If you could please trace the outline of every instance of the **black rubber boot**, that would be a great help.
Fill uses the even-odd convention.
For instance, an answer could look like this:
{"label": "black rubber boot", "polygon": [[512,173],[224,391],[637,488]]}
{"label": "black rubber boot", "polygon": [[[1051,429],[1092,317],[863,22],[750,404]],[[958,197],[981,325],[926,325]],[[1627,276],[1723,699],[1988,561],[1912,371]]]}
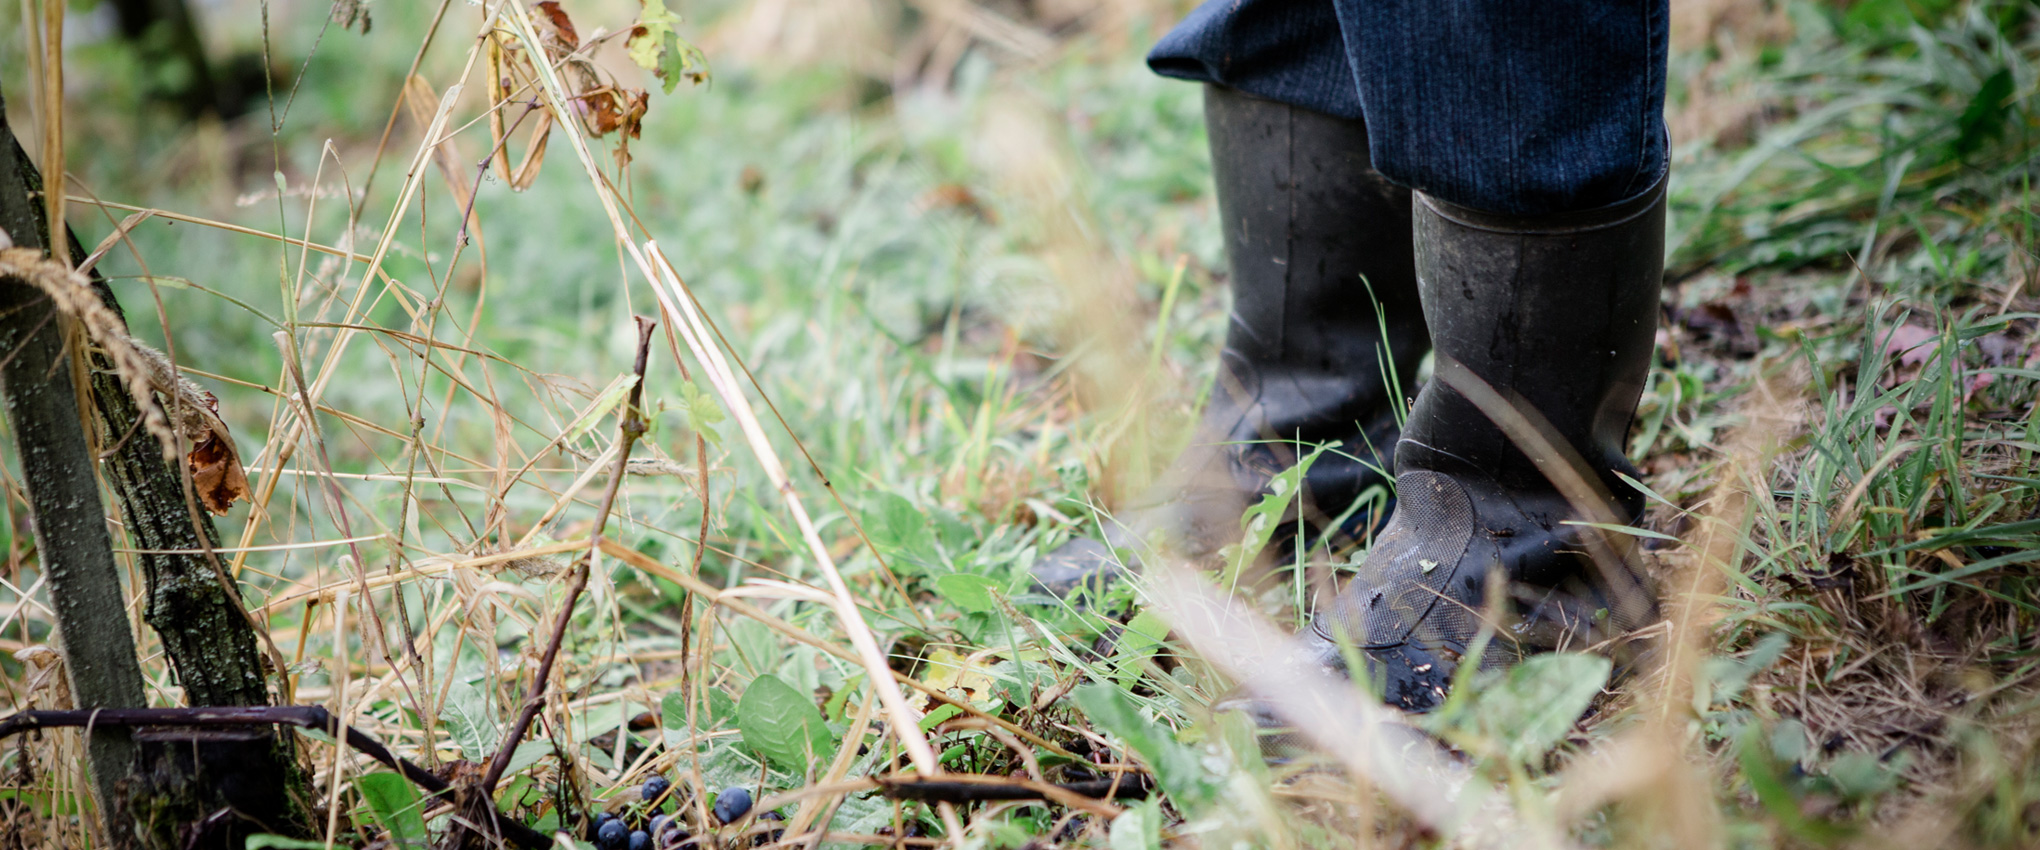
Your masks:
{"label": "black rubber boot", "polygon": [[[1315,461],[1291,517],[1316,539],[1370,487],[1386,484],[1387,456],[1397,436],[1390,371],[1412,384],[1428,338],[1414,279],[1410,191],[1391,184],[1371,168],[1363,122],[1338,118],[1212,86],[1205,89],[1206,118],[1234,299],[1221,369],[1192,443],[1139,502],[1118,512],[1109,524],[1105,542],[1078,538],[1048,554],[1033,568],[1037,583],[1058,595],[1114,573],[1119,565],[1110,548],[1138,553],[1153,545],[1188,559],[1202,559],[1239,537],[1242,511],[1268,493],[1272,475],[1295,464],[1295,441],[1338,444]],[[1372,517],[1355,516],[1345,526],[1363,528]]]}
{"label": "black rubber boot", "polygon": [[1302,635],[1306,661],[1345,671],[1339,640],[1356,650],[1391,705],[1416,712],[1437,706],[1481,628],[1491,583],[1510,594],[1496,609],[1506,616],[1479,663],[1503,667],[1530,652],[1581,647],[1654,621],[1657,604],[1633,558],[1590,559],[1582,527],[1563,524],[1580,516],[1544,471],[1562,459],[1531,457],[1446,377],[1478,379],[1519,410],[1534,411],[1550,424],[1544,433],[1570,445],[1609,504],[1607,515],[1628,523],[1642,514],[1642,496],[1614,473],[1636,474],[1624,456],[1625,438],[1648,371],[1659,309],[1664,233],[1663,181],[1632,200],[1588,212],[1530,218],[1491,215],[1417,195],[1415,208],[1419,283],[1440,374],[1420,392],[1396,450],[1398,509],[1355,577]]}

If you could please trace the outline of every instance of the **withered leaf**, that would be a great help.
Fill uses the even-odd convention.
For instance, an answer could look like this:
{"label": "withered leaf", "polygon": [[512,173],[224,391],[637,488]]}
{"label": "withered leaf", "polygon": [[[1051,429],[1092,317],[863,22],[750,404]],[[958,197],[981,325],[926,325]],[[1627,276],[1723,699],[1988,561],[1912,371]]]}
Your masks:
{"label": "withered leaf", "polygon": [[534,5],[540,13],[539,20],[547,30],[546,35],[570,52],[580,46],[577,32],[569,17],[555,0],[543,0]]}
{"label": "withered leaf", "polygon": [[623,126],[624,114],[614,90],[606,87],[580,95],[577,99],[585,115],[592,134],[598,137],[605,136]]}
{"label": "withered leaf", "polygon": [[648,92],[642,89],[630,90],[629,105],[623,120],[623,127],[630,138],[640,138],[642,120],[648,111],[649,101]]}
{"label": "withered leaf", "polygon": [[207,510],[217,515],[226,515],[237,500],[252,499],[252,491],[236,449],[222,426],[216,428],[196,444],[187,456],[187,461],[199,499]]}

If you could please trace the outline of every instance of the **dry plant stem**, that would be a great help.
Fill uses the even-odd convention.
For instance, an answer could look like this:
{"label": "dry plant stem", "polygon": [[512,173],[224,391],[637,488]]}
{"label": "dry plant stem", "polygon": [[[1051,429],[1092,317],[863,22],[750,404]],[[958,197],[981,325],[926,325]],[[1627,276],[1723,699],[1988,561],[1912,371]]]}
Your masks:
{"label": "dry plant stem", "polygon": [[[350,221],[358,219],[367,203],[381,159],[385,153],[397,119],[404,107],[401,102],[392,109],[386,122],[363,184],[360,202],[350,204]],[[443,20],[452,0],[441,1],[405,75],[407,81],[417,74]]]}
{"label": "dry plant stem", "polygon": [[731,352],[733,359],[784,431],[792,438],[796,448],[851,525],[854,532],[878,565],[882,574],[901,599],[906,608],[924,628],[931,625],[891,568],[887,560],[870,538],[856,512],[851,510],[833,484],[798,437],[746,363],[723,335],[720,328],[704,316],[704,321],[719,343]]}
{"label": "dry plant stem", "polygon": [[1468,781],[1481,781],[1455,765],[1436,743],[1398,722],[1400,713],[1384,706],[1357,687],[1283,660],[1293,652],[1287,637],[1255,613],[1231,601],[1185,564],[1154,563],[1148,587],[1160,609],[1199,654],[1266,702],[1315,746],[1339,760],[1356,776],[1367,780],[1424,826],[1472,846],[1558,849],[1572,846],[1563,835],[1536,820],[1519,816],[1497,795],[1489,795],[1487,817],[1469,818],[1460,808],[1461,790]]}
{"label": "dry plant stem", "polygon": [[[62,40],[66,9],[63,0],[43,0],[42,59],[40,65],[42,137],[42,173],[54,176],[55,183],[61,188],[65,171],[62,121],[64,97]],[[54,246],[61,242],[61,234],[65,232],[65,193],[61,191],[44,191],[48,232],[55,237],[44,244]],[[71,260],[69,253],[53,248],[48,252],[54,260],[68,268]]]}
{"label": "dry plant stem", "polygon": [[[1618,516],[1612,496],[1575,448],[1561,436],[1542,414],[1518,398],[1507,398],[1458,361],[1442,356],[1437,357],[1437,377],[1481,410],[1524,454],[1532,459],[1577,515],[1601,526],[1627,525],[1631,518]],[[1601,527],[1574,526],[1610,593],[1617,623],[1641,627],[1653,606],[1642,578],[1645,570],[1636,562],[1634,537]]]}
{"label": "dry plant stem", "polygon": [[[758,422],[749,403],[705,332],[693,303],[671,267],[649,242],[641,249],[625,225],[614,191],[608,186],[576,121],[557,121],[584,169],[621,245],[650,284],[669,320],[686,319],[675,325],[709,378],[721,402],[736,420],[770,481],[780,494],[836,598],[835,611],[890,718],[893,729],[922,775],[933,775],[941,771],[937,756],[918,725],[918,717],[893,679],[890,668],[869,627],[856,608],[855,601]],[[499,2],[493,12],[506,20],[533,55],[543,55],[542,45],[523,3]],[[535,63],[548,107],[557,115],[573,115],[565,88],[554,69],[544,62]],[[961,835],[961,825],[944,814],[951,835]],[[658,258],[656,267],[647,254]]]}
{"label": "dry plant stem", "polygon": [[[950,773],[934,779],[912,774],[866,777],[810,785],[791,792],[764,797],[754,806],[754,810],[771,810],[812,797],[832,796],[876,789],[891,799],[946,803],[1015,800],[1047,800],[1106,819],[1116,817],[1123,809],[1103,799],[1117,779],[1064,784],[1047,783],[1033,780],[970,774]],[[1143,798],[1151,789],[1143,776],[1143,783],[1127,783],[1121,789],[1123,799]],[[789,834],[800,834],[789,827]]]}
{"label": "dry plant stem", "polygon": [[544,701],[545,690],[562,641],[571,623],[574,606],[586,584],[593,564],[604,549],[606,525],[623,482],[627,477],[628,459],[634,444],[648,429],[641,413],[642,394],[655,322],[639,315],[636,320],[638,337],[633,373],[636,379],[630,391],[619,427],[619,444],[609,482],[598,511],[588,551],[578,562],[539,665],[529,694],[516,721],[511,726],[479,785],[486,794],[492,792],[506,769],[517,745],[521,741]]}
{"label": "dry plant stem", "polygon": [[[693,298],[656,245],[648,242],[645,251],[657,262],[660,301],[669,314],[683,319],[682,335],[740,425],[775,488],[779,490],[830,587],[836,603],[834,609],[891,718],[895,730],[919,773],[926,775],[941,773],[933,748],[919,728],[918,719],[891,676],[892,671],[868,626],[857,609],[856,602],[826,548],[729,368],[707,334]],[[950,824],[951,835],[961,835],[961,824]]]}
{"label": "dry plant stem", "polygon": [[370,262],[372,257],[331,246],[256,229],[156,208],[135,206],[85,196],[67,195],[67,201],[87,204],[107,209],[143,213],[169,221],[187,223],[280,242],[315,252],[358,262]]}
{"label": "dry plant stem", "polygon": [[[820,781],[820,786],[832,786],[843,779],[869,731],[869,723],[874,705],[874,698],[869,694],[861,702],[849,727],[848,736],[840,746],[834,759]],[[812,824],[825,831],[829,820],[826,816],[819,820],[820,806],[804,804],[787,827],[787,834],[803,835]],[[833,804],[828,807],[832,813],[843,797],[836,794]],[[776,806],[759,807],[765,811],[775,810]]]}
{"label": "dry plant stem", "polygon": [[[365,315],[371,280],[380,279],[385,282],[384,293],[399,293],[398,289],[382,272],[382,264],[391,249],[397,232],[421,186],[426,168],[437,146],[434,141],[442,136],[452,107],[457,102],[460,84],[448,89],[431,124],[425,131],[420,145],[413,155],[407,168],[405,181],[364,273],[361,285],[346,309],[343,324],[351,324],[355,317]],[[314,410],[328,385],[338,372],[345,351],[357,332],[341,331],[325,353],[325,361],[318,376],[304,392],[303,405],[308,410]],[[479,55],[481,45],[470,49],[461,79],[466,79]],[[481,32],[485,33],[492,29],[497,12],[487,15],[481,25]],[[288,432],[283,445],[293,445],[295,432]],[[406,310],[416,318],[415,312],[406,304]]]}
{"label": "dry plant stem", "polygon": [[492,792],[507,767],[516,745],[520,742],[543,704],[545,688],[565,632],[570,625],[574,604],[585,587],[590,566],[585,558],[576,564],[560,610],[555,620],[553,632],[541,657],[530,692],[497,753],[493,757],[480,784],[485,792]]}
{"label": "dry plant stem", "polygon": [[[300,407],[298,413],[304,432],[310,435],[322,470],[323,493],[327,498],[333,519],[345,539],[356,540],[337,479],[331,475],[333,468],[312,404],[313,398],[297,360],[292,338],[287,333],[279,331],[273,337],[284,362],[284,371],[296,389]],[[422,711],[422,707],[409,681],[402,677],[401,668],[389,648],[386,625],[367,587],[366,562],[357,543],[349,542],[348,546],[352,559],[351,569],[359,586],[360,603],[370,617],[377,648],[384,662],[396,672],[414,711]],[[393,592],[402,593],[401,587]]]}

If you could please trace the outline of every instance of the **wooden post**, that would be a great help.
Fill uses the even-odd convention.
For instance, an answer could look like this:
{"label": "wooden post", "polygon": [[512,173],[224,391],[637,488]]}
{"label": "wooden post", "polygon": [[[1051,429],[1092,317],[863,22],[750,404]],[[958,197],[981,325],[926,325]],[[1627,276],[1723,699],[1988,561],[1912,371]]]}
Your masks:
{"label": "wooden post", "polygon": [[[0,278],[0,395],[29,496],[40,565],[47,577],[73,700],[80,708],[129,708],[145,706],[142,680],[84,426],[78,379],[64,341],[66,322],[50,298],[24,281]],[[17,246],[37,248],[47,245],[39,198],[30,198],[22,169],[28,160],[9,130],[0,151],[0,226]],[[127,846],[108,818],[116,804],[116,784],[131,771],[135,747],[127,728],[97,728],[88,737],[88,756],[101,811],[114,846]]]}

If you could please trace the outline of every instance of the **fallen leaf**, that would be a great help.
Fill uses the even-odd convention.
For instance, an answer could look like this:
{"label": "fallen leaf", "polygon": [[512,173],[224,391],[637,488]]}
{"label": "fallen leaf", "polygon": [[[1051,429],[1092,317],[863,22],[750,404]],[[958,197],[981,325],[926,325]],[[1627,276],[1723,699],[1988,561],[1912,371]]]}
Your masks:
{"label": "fallen leaf", "polygon": [[[994,692],[995,678],[990,670],[990,664],[997,661],[997,657],[983,651],[966,656],[944,648],[937,648],[928,654],[925,683],[934,689],[984,710],[996,709],[998,701]],[[929,698],[925,709],[931,711],[940,704]]]}
{"label": "fallen leaf", "polygon": [[995,216],[968,187],[953,183],[946,183],[933,188],[923,194],[916,203],[922,211],[942,209],[952,210],[974,216],[989,223],[997,221]]}
{"label": "fallen leaf", "polygon": [[1939,334],[1931,330],[1911,325],[1901,325],[1891,330],[1886,345],[1886,352],[1890,354],[1898,354],[1902,363],[1908,365],[1922,365],[1934,356],[1938,348]]}
{"label": "fallen leaf", "polygon": [[1740,320],[1732,306],[1722,301],[1709,301],[1695,309],[1682,312],[1682,323],[1689,329],[1702,334],[1721,339],[1738,339],[1744,335]]}

